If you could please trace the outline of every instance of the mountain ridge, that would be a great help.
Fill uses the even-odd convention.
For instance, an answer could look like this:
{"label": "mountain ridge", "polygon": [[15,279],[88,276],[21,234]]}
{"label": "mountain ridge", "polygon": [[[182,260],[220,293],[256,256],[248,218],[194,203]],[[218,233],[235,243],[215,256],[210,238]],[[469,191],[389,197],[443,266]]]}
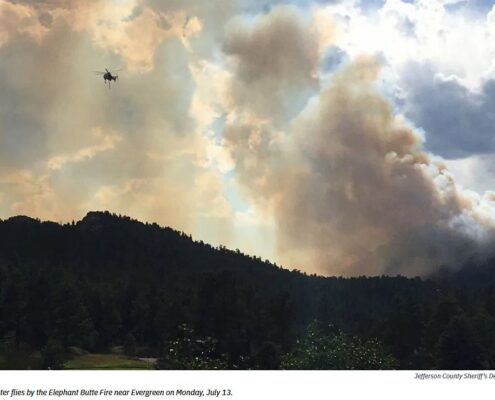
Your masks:
{"label": "mountain ridge", "polygon": [[[487,339],[490,335],[477,326],[479,317],[492,321],[495,335],[495,291],[491,264],[486,266],[482,287],[446,277],[435,281],[417,278],[393,277],[324,277],[295,270],[290,271],[268,261],[220,246],[216,248],[185,233],[105,212],[91,212],[79,221],[63,224],[18,215],[0,222],[0,343],[10,337],[15,348],[43,349],[54,340],[63,348],[77,346],[94,353],[133,342],[140,356],[159,356],[167,346],[174,346],[188,334],[198,343],[214,343],[217,364],[233,368],[280,368],[284,355],[295,351],[315,321],[326,336],[341,332],[364,341],[357,343],[382,343],[385,351],[397,359],[399,367],[419,369],[457,367],[438,358],[441,338],[464,321],[477,333],[476,340],[486,346],[486,352],[473,347],[476,357],[495,367],[495,346]],[[189,357],[198,357],[192,350],[185,357],[165,365],[185,366]],[[468,365],[475,370],[479,365],[474,361]],[[302,362],[289,365],[310,365]]]}

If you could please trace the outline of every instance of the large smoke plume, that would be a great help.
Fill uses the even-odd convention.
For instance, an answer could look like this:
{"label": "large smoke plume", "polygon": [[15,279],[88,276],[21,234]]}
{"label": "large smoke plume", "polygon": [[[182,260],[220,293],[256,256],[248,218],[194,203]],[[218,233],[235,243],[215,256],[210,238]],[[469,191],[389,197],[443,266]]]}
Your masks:
{"label": "large smoke plume", "polygon": [[[250,93],[262,80],[246,85],[244,97],[238,83],[233,85],[238,112],[237,117],[225,130],[225,140],[235,162],[239,181],[246,192],[264,210],[274,216],[277,224],[278,253],[285,263],[322,273],[351,275],[362,274],[400,273],[408,275],[427,274],[440,267],[458,265],[481,249],[480,242],[489,238],[493,223],[480,212],[481,205],[488,207],[490,194],[481,199],[457,188],[452,176],[441,162],[434,159],[423,150],[422,139],[393,109],[374,85],[381,69],[377,60],[364,57],[355,61],[333,76],[328,87],[322,89],[294,119],[282,129],[278,128],[280,105],[291,101],[289,90],[279,102],[280,91],[274,90],[272,95],[261,92],[265,97],[258,99]],[[312,61],[303,55],[316,47],[315,37],[304,35],[309,42],[303,45],[306,51],[301,51],[301,40],[288,40],[280,50],[278,33],[294,30],[300,25],[279,10],[262,19],[240,40],[239,31],[226,41],[229,54],[234,49],[257,49],[255,54],[234,53],[238,62],[234,82],[245,81],[246,72],[259,65],[264,66],[263,79],[271,78],[268,88],[290,88],[306,81],[306,89],[311,88]],[[306,72],[306,80],[297,74],[279,72],[280,65],[288,65],[294,60],[308,60],[306,68],[298,68],[299,74]],[[267,101],[275,101],[276,105],[266,106]],[[265,55],[263,63],[256,58]],[[245,45],[232,45],[233,40]]]}
{"label": "large smoke plume", "polygon": [[[18,214],[65,221],[82,217],[90,209],[105,209],[191,232],[197,238],[271,258],[284,265],[322,274],[427,274],[443,266],[457,266],[469,258],[486,254],[492,239],[495,196],[491,191],[482,196],[460,188],[440,160],[424,150],[422,137],[391,106],[378,87],[382,65],[372,57],[356,58],[357,50],[332,58],[329,53],[340,54],[348,20],[345,2],[315,0],[312,5],[281,0],[261,1],[136,0],[111,2],[99,0],[0,0],[0,218]],[[110,90],[90,71],[107,67],[123,68],[118,84]],[[325,5],[342,3],[343,14],[335,16]]]}

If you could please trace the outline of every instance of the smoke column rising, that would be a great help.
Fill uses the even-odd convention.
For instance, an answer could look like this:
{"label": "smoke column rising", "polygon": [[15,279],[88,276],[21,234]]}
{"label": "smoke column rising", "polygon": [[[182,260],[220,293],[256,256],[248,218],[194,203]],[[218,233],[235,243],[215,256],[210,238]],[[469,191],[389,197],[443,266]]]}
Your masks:
{"label": "smoke column rising", "polygon": [[[441,266],[458,264],[479,251],[481,240],[487,240],[493,228],[493,221],[480,213],[480,205],[487,207],[490,194],[481,199],[457,188],[453,178],[442,163],[433,159],[423,150],[421,137],[399,116],[395,115],[391,106],[377,90],[375,82],[380,72],[379,62],[363,56],[332,76],[329,87],[321,89],[314,100],[282,129],[279,125],[280,115],[293,96],[308,93],[299,88],[304,81],[307,90],[312,89],[311,70],[319,62],[304,56],[316,47],[315,38],[300,31],[301,39],[284,42],[281,50],[277,34],[285,31],[296,32],[302,21],[293,20],[286,9],[280,8],[265,16],[240,39],[238,34],[246,28],[239,28],[233,38],[228,39],[227,51],[236,55],[235,83],[251,80],[241,93],[237,83],[233,87],[237,118],[224,130],[225,140],[235,162],[239,181],[246,192],[260,207],[275,217],[277,226],[278,254],[286,264],[326,274],[358,275],[363,274],[400,273],[408,275],[427,274]],[[263,63],[263,73],[245,73],[259,67],[256,51],[273,52],[275,63]],[[289,72],[294,60],[308,62],[304,69],[298,66],[297,71],[306,73],[305,79]],[[256,90],[262,99],[257,98],[250,92],[267,79],[271,81],[265,86],[273,95]],[[255,50],[253,54],[245,54],[238,49]],[[310,42],[301,45],[303,37]]]}
{"label": "smoke column rising", "polygon": [[[409,5],[406,13],[417,12],[415,22],[395,36],[400,9],[379,14],[389,22],[376,27],[354,1],[311,1],[288,5],[289,1],[237,1],[73,0],[0,0],[0,218],[21,214],[60,221],[79,219],[89,210],[104,209],[180,229],[210,243],[227,245],[305,271],[333,275],[393,274],[426,275],[442,266],[457,266],[472,257],[484,257],[492,244],[495,196],[492,191],[482,195],[460,188],[438,157],[424,150],[422,136],[395,111],[377,84],[395,58],[362,56],[369,43],[404,60],[408,52],[394,52],[399,39],[409,46],[422,44],[409,34],[430,38],[429,24],[415,31],[424,21],[434,23],[424,13],[438,14],[443,9]],[[117,85],[110,91],[90,71],[115,66],[123,69]],[[388,9],[401,2],[385,2]]]}

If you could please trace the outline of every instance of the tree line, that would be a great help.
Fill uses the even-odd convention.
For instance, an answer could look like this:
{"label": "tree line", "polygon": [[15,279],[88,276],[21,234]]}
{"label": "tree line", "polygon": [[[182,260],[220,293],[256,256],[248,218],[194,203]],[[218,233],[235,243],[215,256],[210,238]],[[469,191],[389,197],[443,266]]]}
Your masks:
{"label": "tree line", "polygon": [[81,221],[63,225],[19,216],[0,222],[0,366],[12,368],[8,362],[1,364],[2,354],[11,351],[40,351],[42,363],[36,367],[62,367],[67,348],[75,347],[97,353],[107,352],[114,346],[121,346],[130,357],[158,357],[157,367],[167,369],[489,369],[495,368],[495,345],[491,339],[495,333],[495,286],[490,262],[465,272],[429,280],[394,277],[326,278],[285,269],[256,257],[194,241],[189,235],[153,224],[147,224],[105,212],[89,214]]}

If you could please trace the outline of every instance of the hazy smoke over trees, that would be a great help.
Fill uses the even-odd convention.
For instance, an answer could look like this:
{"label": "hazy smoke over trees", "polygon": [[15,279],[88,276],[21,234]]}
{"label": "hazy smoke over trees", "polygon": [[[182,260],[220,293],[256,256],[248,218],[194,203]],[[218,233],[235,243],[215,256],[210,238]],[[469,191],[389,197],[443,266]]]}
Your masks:
{"label": "hazy smoke over trees", "polygon": [[[89,210],[106,209],[190,232],[197,238],[272,259],[287,266],[325,274],[425,274],[443,265],[457,265],[473,255],[484,254],[492,235],[495,196],[491,191],[481,195],[461,188],[439,158],[425,151],[423,136],[404,118],[379,85],[384,68],[390,68],[390,59],[362,55],[360,41],[369,39],[362,35],[346,36],[353,20],[368,21],[356,2],[326,1],[303,2],[222,0],[212,2],[136,0],[120,1],[0,1],[0,200],[0,218],[21,214],[62,221],[78,219]],[[90,71],[114,66],[123,68],[118,84],[110,91]],[[418,17],[405,31],[412,36],[422,20]],[[429,121],[425,104],[417,115]],[[466,96],[457,96],[455,105],[457,111]],[[435,131],[440,131],[445,118],[436,120]],[[427,6],[418,8],[417,13],[429,12]],[[399,19],[401,9],[389,14]]]}

